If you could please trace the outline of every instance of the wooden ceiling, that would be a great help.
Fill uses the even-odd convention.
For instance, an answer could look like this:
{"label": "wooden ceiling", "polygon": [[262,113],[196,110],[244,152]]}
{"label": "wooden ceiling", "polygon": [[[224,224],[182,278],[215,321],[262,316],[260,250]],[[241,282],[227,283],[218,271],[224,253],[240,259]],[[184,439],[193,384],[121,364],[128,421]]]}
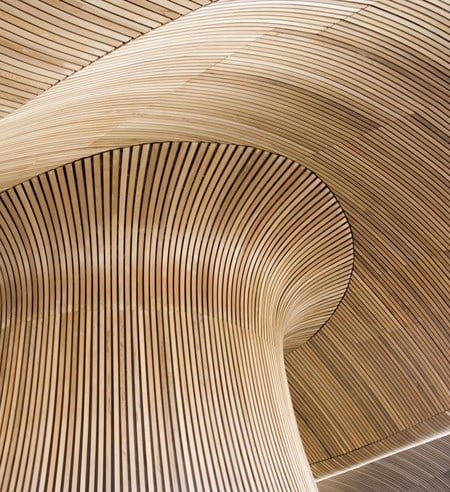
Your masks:
{"label": "wooden ceiling", "polygon": [[331,315],[344,294],[351,274],[353,254],[350,227],[334,196],[312,172],[287,158],[249,147],[222,144],[173,142],[142,145],[102,153],[50,171],[0,194],[0,443],[0,490],[62,490],[77,484],[76,490],[113,490],[120,482],[120,490],[247,490],[310,490],[314,483],[303,451],[289,397],[283,361],[283,346],[290,351],[313,336]]}
{"label": "wooden ceiling", "polygon": [[0,117],[5,116],[50,87],[101,57],[140,35],[156,28],[211,2],[211,0],[186,0],[180,1],[164,0],[120,1],[96,0],[92,1],[66,0],[62,1],[42,0],[3,0],[0,4]]}
{"label": "wooden ceiling", "polygon": [[[203,141],[248,145],[284,155],[314,171],[333,190],[351,225],[355,243],[355,264],[349,291],[329,322],[305,345],[287,354],[285,359],[295,411],[305,447],[316,477],[356,463],[395,448],[441,432],[450,425],[450,394],[448,290],[445,273],[448,269],[448,127],[448,1],[396,0],[341,1],[220,0],[140,36],[90,64],[22,106],[36,91],[17,101],[17,109],[0,121],[0,189],[5,189],[61,165],[112,148],[157,141]],[[64,12],[85,11],[77,2],[64,2]],[[25,74],[11,70],[11,80],[20,80]],[[60,79],[56,77],[41,87],[40,92]],[[96,8],[106,8],[107,2],[93,2]],[[16,30],[15,22],[9,22],[8,32]],[[29,11],[38,26],[43,21]]]}
{"label": "wooden ceiling", "polygon": [[318,487],[320,492],[403,492],[448,492],[450,488],[450,434],[443,437],[397,453],[361,467],[319,482]]}

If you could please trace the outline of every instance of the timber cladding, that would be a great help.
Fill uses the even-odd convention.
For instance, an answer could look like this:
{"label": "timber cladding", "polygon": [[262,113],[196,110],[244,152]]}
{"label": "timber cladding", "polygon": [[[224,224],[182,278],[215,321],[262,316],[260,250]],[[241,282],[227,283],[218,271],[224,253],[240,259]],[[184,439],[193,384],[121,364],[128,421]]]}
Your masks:
{"label": "timber cladding", "polygon": [[154,2],[147,0],[139,2],[115,2],[101,1],[93,2],[38,0],[3,0],[0,4],[0,36],[2,76],[0,78],[0,117],[6,116],[40,93],[101,57],[133,39],[210,3],[210,0],[190,0]]}
{"label": "timber cladding", "polygon": [[330,317],[346,290],[353,264],[353,241],[347,221],[333,194],[311,171],[282,156],[248,147],[208,143],[154,143],[104,152],[48,172],[0,194],[0,338],[0,442],[0,489],[49,490],[309,490],[314,486],[297,432],[284,369],[283,354],[308,340]]}
{"label": "timber cladding", "polygon": [[[218,142],[267,151],[271,155],[281,155],[313,172],[334,193],[351,226],[354,240],[354,267],[347,294],[323,327],[296,349],[301,331],[294,321],[303,308],[290,309],[295,296],[295,282],[277,312],[292,315],[286,338],[285,364],[294,411],[311,468],[318,478],[440,434],[450,427],[450,346],[448,304],[449,131],[448,92],[448,0],[220,0],[215,2],[184,0],[86,0],[5,0],[0,3],[0,101],[0,191],[8,189],[62,165],[117,148],[124,148],[145,142]],[[41,200],[32,188],[48,178],[40,178],[17,198],[17,223],[2,227],[23,228],[34,205],[23,212],[21,198]],[[7,281],[16,271],[23,287],[28,270],[18,261],[18,271],[9,266],[2,274]],[[51,301],[47,297],[28,303],[30,320]],[[74,229],[68,247],[78,247],[83,238]],[[83,262],[91,250],[89,241],[79,249]],[[79,194],[66,183],[66,200]],[[31,254],[35,240],[31,237],[26,254]]]}

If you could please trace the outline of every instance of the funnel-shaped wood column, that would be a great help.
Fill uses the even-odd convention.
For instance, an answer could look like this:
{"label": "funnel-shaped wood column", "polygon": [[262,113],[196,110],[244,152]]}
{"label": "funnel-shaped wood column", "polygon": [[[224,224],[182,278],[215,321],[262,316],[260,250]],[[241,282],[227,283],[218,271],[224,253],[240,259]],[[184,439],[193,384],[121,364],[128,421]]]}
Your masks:
{"label": "funnel-shaped wood column", "polygon": [[139,146],[107,152],[51,171],[0,194],[0,490],[22,490],[307,491],[315,488],[299,438],[287,388],[282,352],[298,346],[314,334],[332,313],[344,293],[351,273],[352,243],[349,227],[333,195],[313,173],[286,158],[251,148],[217,144],[169,143]]}

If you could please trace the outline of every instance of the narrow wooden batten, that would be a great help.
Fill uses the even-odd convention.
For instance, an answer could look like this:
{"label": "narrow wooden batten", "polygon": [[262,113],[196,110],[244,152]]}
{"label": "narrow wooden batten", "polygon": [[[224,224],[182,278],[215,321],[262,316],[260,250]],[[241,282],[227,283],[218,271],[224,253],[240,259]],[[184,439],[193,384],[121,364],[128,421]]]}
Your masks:
{"label": "narrow wooden batten", "polygon": [[0,490],[11,490],[18,485],[21,490],[104,490],[307,491],[316,489],[298,434],[286,380],[283,354],[307,341],[327,321],[344,295],[351,273],[354,249],[349,225],[333,194],[317,176],[293,160],[253,148],[228,144],[175,142],[140,145],[105,152],[55,169],[0,194],[0,443]]}

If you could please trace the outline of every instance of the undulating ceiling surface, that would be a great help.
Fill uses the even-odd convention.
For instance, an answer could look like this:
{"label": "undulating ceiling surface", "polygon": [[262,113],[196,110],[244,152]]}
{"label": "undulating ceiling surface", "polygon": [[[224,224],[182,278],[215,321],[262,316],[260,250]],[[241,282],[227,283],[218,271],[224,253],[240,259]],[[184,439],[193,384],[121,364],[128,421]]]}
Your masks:
{"label": "undulating ceiling surface", "polygon": [[286,158],[253,148],[225,144],[174,142],[141,145],[104,152],[45,173],[0,194],[0,318],[3,328],[0,343],[0,490],[165,490],[169,492],[189,490],[310,490],[315,485],[297,431],[284,368],[283,348],[292,350],[310,338],[328,319],[345,292],[352,271],[352,237],[345,215],[329,189],[309,170]]}
{"label": "undulating ceiling surface", "polygon": [[[108,149],[155,141],[203,141],[248,145],[289,157],[316,173],[335,194],[352,228],[355,250],[354,272],[346,296],[330,320],[304,345],[286,354],[285,361],[294,408],[305,448],[315,476],[320,477],[441,432],[450,426],[450,392],[448,304],[448,199],[448,30],[448,1],[348,1],[219,0],[140,36],[78,71],[33,99],[0,121],[0,189],[5,189],[61,165]],[[74,16],[75,2],[63,2]],[[16,80],[25,75],[18,71],[9,78]],[[14,30],[15,22],[9,21],[8,31]],[[107,2],[93,2],[97,8]]]}
{"label": "undulating ceiling surface", "polygon": [[5,116],[48,88],[132,39],[211,2],[211,0],[159,0],[151,1],[69,0],[58,1],[46,0],[3,0],[0,4],[0,68],[0,117]]}
{"label": "undulating ceiling surface", "polygon": [[430,491],[437,492],[447,492],[450,488],[450,436],[448,435],[432,441],[381,459],[377,461],[328,479],[318,482],[319,492],[426,492]]}

